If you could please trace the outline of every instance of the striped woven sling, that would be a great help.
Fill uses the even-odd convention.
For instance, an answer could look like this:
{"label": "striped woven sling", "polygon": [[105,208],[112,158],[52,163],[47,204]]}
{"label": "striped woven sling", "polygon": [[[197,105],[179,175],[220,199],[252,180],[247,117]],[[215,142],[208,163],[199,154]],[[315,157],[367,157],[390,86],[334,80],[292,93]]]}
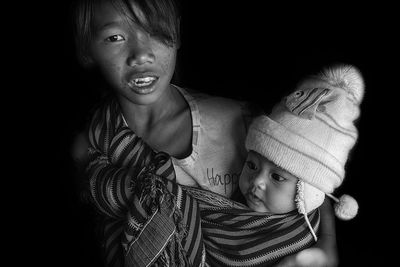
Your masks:
{"label": "striped woven sling", "polygon": [[[118,102],[111,98],[97,109],[91,121],[88,133],[90,143],[89,152],[90,159],[87,169],[89,184],[88,188],[90,199],[102,217],[101,231],[106,265],[111,266],[265,266],[273,264],[282,257],[300,250],[310,245],[314,242],[302,215],[295,212],[282,215],[273,215],[251,211],[246,206],[206,190],[178,185],[170,156],[162,152],[157,153],[125,125]],[[316,232],[319,226],[319,212],[317,210],[309,214],[309,219]]]}
{"label": "striped woven sling", "polygon": [[171,159],[167,154],[154,152],[147,144],[125,125],[119,105],[115,99],[111,98],[96,110],[92,118],[88,132],[89,142],[89,163],[87,167],[87,172],[89,181],[90,199],[101,215],[102,220],[101,229],[106,266],[201,266],[204,261],[205,254],[200,225],[200,220],[197,202],[192,198],[187,196],[175,182],[175,174]]}
{"label": "striped woven sling", "polygon": [[[189,195],[198,200],[200,210],[202,231],[207,254],[206,259],[207,263],[211,266],[273,266],[285,256],[295,253],[314,244],[314,239],[302,215],[295,210],[286,214],[271,214],[256,212],[251,210],[246,206],[217,194],[202,189],[189,187],[183,187]],[[308,214],[309,220],[316,233],[319,229],[320,215],[318,208],[312,212]]]}

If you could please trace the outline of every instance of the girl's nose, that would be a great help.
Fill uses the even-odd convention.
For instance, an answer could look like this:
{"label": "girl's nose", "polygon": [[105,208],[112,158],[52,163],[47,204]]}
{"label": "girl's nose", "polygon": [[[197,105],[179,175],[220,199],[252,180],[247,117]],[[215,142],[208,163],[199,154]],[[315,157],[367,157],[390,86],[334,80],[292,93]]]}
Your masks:
{"label": "girl's nose", "polygon": [[150,63],[150,64],[154,62],[155,61],[155,57],[154,53],[152,49],[151,38],[148,34],[140,34],[140,38],[139,36],[134,42],[135,43],[130,45],[131,48],[129,52],[129,56],[127,62],[129,66],[144,65],[142,64]]}

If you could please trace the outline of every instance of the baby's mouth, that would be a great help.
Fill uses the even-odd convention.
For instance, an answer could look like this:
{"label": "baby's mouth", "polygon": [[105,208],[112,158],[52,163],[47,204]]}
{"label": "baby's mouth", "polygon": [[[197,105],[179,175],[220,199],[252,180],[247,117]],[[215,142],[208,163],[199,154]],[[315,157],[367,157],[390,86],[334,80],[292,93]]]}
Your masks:
{"label": "baby's mouth", "polygon": [[254,194],[255,193],[249,192],[248,194],[248,198],[251,202],[256,203],[262,202],[261,201],[261,199]]}

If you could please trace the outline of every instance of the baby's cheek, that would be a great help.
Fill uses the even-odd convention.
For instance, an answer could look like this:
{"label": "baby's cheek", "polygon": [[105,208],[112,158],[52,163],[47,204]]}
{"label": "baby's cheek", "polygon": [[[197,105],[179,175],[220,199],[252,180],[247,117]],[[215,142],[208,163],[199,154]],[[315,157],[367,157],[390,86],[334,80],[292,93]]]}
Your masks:
{"label": "baby's cheek", "polygon": [[248,177],[246,172],[244,171],[243,171],[239,178],[239,187],[241,191],[242,195],[243,194],[247,191],[248,187]]}

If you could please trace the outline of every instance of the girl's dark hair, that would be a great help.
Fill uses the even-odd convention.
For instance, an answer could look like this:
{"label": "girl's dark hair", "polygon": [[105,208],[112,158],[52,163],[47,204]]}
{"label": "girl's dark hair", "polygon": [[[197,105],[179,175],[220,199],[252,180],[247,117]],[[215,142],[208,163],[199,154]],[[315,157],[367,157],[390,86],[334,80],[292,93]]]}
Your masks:
{"label": "girl's dark hair", "polygon": [[[129,22],[133,22],[147,32],[167,45],[172,45],[178,43],[180,38],[179,33],[179,26],[180,14],[178,4],[176,0],[76,0],[72,8],[72,12],[71,19],[75,41],[77,56],[80,62],[85,65],[88,61],[88,51],[89,45],[94,35],[93,19],[96,6],[106,2],[108,2],[114,6],[118,12],[125,16]],[[141,12],[139,15],[138,8]]]}

